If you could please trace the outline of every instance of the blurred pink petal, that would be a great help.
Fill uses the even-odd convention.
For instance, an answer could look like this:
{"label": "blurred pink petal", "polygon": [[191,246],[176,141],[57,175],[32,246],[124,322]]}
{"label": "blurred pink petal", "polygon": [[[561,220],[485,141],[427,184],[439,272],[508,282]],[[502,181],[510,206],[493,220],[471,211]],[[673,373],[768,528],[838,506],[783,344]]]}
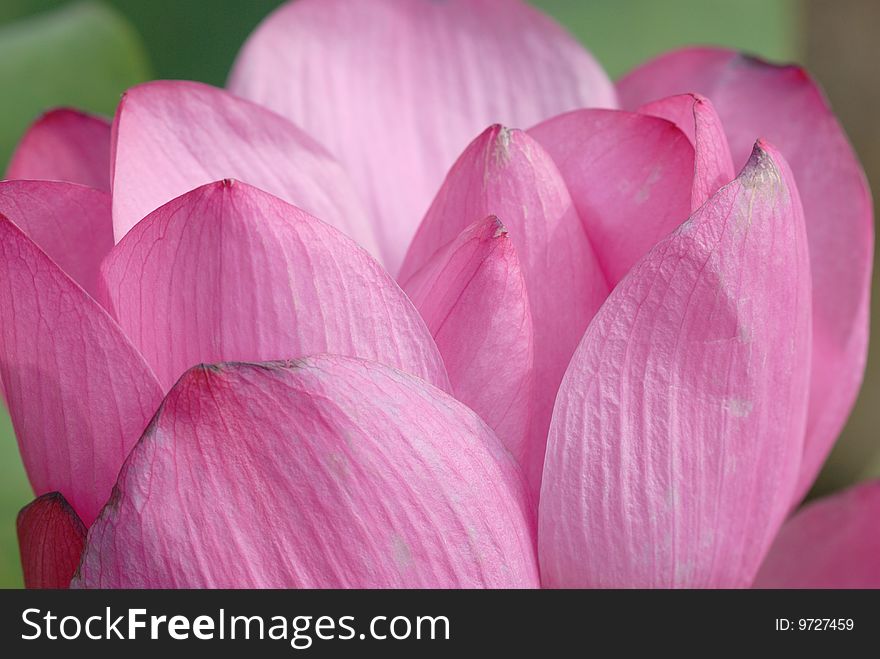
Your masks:
{"label": "blurred pink petal", "polygon": [[110,152],[111,130],[109,121],[104,118],[67,108],[60,108],[45,113],[31,126],[18,145],[6,172],[6,179],[34,179],[63,181],[82,184],[109,193],[110,189]]}
{"label": "blurred pink petal", "polygon": [[108,497],[122,462],[161,400],[162,392],[151,371],[111,317],[8,219],[0,215],[0,370],[10,414],[29,479],[37,494],[60,491],[88,527]]}
{"label": "blurred pink petal", "polygon": [[337,155],[351,174],[377,228],[383,260],[391,272],[397,271],[411,238],[447,171],[475,134],[494,122],[524,128],[558,113],[584,106],[615,107],[614,88],[592,56],[552,20],[519,0],[448,0],[440,3],[421,0],[375,0],[371,2],[348,2],[344,0],[300,0],[283,5],[256,30],[241,51],[228,84],[232,91],[271,108],[300,125]]}
{"label": "blurred pink petal", "polygon": [[694,176],[691,198],[691,210],[695,211],[713,195],[719,188],[732,180],[735,175],[735,171],[723,125],[710,101],[704,97],[694,94],[680,94],[649,103],[639,108],[637,112],[663,118],[673,122],[689,139],[695,150]]}
{"label": "blurred pink petal", "polygon": [[524,483],[516,464],[491,431],[468,408],[420,380],[376,363],[325,355],[287,364],[225,364],[193,368],[180,380],[123,469],[115,495],[91,531],[75,587],[537,587],[537,566]]}
{"label": "blurred pink petal", "polygon": [[610,286],[614,286],[648,250],[689,216],[694,172],[694,150],[684,133],[669,121],[651,116],[607,110],[580,110],[553,118],[530,130],[529,134],[545,148],[559,169]]}
{"label": "blurred pink petal", "polygon": [[93,188],[64,182],[16,180],[0,182],[0,215],[4,215],[21,229],[69,276],[93,296],[97,297],[101,261],[114,245],[109,195]]}
{"label": "blurred pink petal", "polygon": [[573,352],[589,321],[607,295],[608,289],[589,240],[558,170],[543,148],[524,132],[494,125],[473,141],[452,168],[413,241],[400,274],[399,281],[405,281],[442,246],[448,243],[473,222],[494,214],[505,225],[520,261],[527,286],[534,327],[535,391],[533,439],[527,447],[527,474],[536,496],[539,490],[546,435],[557,389]]}
{"label": "blurred pink petal", "polygon": [[338,231],[297,208],[261,190],[236,181],[227,180],[203,186],[168,203],[140,222],[113,250],[102,266],[109,300],[118,321],[153,368],[166,391],[189,367],[204,362],[288,359],[324,352],[374,359],[417,375],[446,390],[449,386],[441,356],[423,320],[393,279],[362,249]]}
{"label": "blurred pink petal", "polygon": [[855,486],[846,491],[809,503],[783,526],[760,570],[755,582],[756,588],[880,588],[880,480]]}
{"label": "blurred pink petal", "polygon": [[83,549],[87,530],[76,513],[60,493],[52,492],[39,497],[20,511],[17,520],[17,532],[25,587],[31,589],[67,589],[78,566]]}
{"label": "blurred pink petal", "polygon": [[480,415],[521,463],[524,458],[530,425],[534,378],[533,327],[525,281],[511,238],[498,218],[491,216],[469,226],[455,239],[436,253],[403,287],[423,317],[443,357],[455,396]]}
{"label": "blurred pink petal", "polygon": [[773,148],[759,142],[740,178],[723,188],[687,222],[648,253],[612,293],[589,327],[562,384],[550,433],[540,504],[539,546],[543,583],[548,586],[637,587],[715,587],[748,586],[788,510],[802,452],[808,390],[810,330],[810,282],[807,246],[800,203],[787,165]]}
{"label": "blurred pink petal", "polygon": [[623,104],[630,108],[671,93],[698,92],[710,98],[725,125],[735,163],[744,162],[751,142],[761,135],[777,145],[790,163],[803,200],[810,250],[813,281],[813,339],[810,408],[800,484],[795,495],[798,501],[809,488],[849,415],[862,381],[867,351],[869,298],[874,237],[871,199],[862,170],[846,137],[820,90],[804,70],[796,66],[777,66],[729,50],[694,47],[668,53],[633,71],[618,84]]}
{"label": "blurred pink petal", "polygon": [[263,108],[218,89],[198,83],[179,81],[159,81],[138,86],[127,91],[119,105],[114,124],[113,218],[117,242],[142,218],[165,203],[201,185],[226,178],[236,178],[285,199],[348,234],[369,251],[378,253],[372,231],[362,210],[362,205],[342,167],[311,137],[283,118]]}

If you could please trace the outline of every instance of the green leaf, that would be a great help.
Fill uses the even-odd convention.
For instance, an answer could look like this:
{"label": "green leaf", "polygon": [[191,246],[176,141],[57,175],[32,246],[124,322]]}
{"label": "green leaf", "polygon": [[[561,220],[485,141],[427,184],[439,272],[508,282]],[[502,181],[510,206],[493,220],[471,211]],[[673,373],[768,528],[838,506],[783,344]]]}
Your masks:
{"label": "green leaf", "polygon": [[130,25],[115,11],[102,4],[87,2],[70,5],[0,27],[0,89],[4,89],[4,102],[0,108],[0,163],[4,168],[16,144],[27,127],[41,112],[56,106],[68,105],[103,114],[112,114],[121,93],[128,87],[148,79],[150,74],[145,51],[139,38]]}

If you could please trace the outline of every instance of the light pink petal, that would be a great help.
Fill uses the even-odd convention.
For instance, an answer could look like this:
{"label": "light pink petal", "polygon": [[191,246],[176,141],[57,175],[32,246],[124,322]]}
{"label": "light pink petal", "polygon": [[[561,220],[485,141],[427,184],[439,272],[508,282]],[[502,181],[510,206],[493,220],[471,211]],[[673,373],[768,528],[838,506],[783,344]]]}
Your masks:
{"label": "light pink petal", "polygon": [[649,252],[611,294],[587,331],[561,386],[550,433],[539,511],[539,547],[543,584],[550,586],[633,587],[733,587],[750,585],[763,557],[788,510],[798,474],[808,394],[810,330],[810,274],[801,207],[788,168],[775,149],[759,142],[748,165],[734,182],[723,188],[687,222]]}
{"label": "light pink petal", "polygon": [[109,195],[96,189],[64,182],[16,180],[0,182],[0,213],[12,221],[71,277],[93,297],[97,295],[101,261],[114,245]]}
{"label": "light pink petal", "polygon": [[455,239],[436,253],[403,287],[423,317],[443,357],[455,396],[480,415],[521,463],[525,457],[530,426],[534,378],[533,327],[525,281],[512,239],[498,218],[491,216],[469,226]]}
{"label": "light pink petal", "polygon": [[377,228],[384,262],[392,273],[397,270],[416,229],[450,166],[473,138],[488,125],[498,123],[524,128],[561,112],[581,107],[616,107],[614,88],[595,60],[558,25],[520,0],[447,0],[439,3],[420,0],[375,0],[371,2],[348,2],[344,0],[300,0],[283,5],[256,30],[238,57],[229,82],[230,90],[275,110],[301,126],[335,153],[351,174]]}
{"label": "light pink petal", "polygon": [[790,164],[803,200],[813,275],[813,368],[806,442],[797,500],[808,490],[846,421],[861,384],[867,352],[869,299],[874,239],[873,214],[869,190],[856,156],[820,89],[804,70],[796,66],[778,66],[728,50],[716,49],[684,49],[664,55],[629,74],[618,85],[625,106],[633,107],[667,94],[694,91],[709,97],[720,115],[728,136],[735,164],[745,161],[750,143],[760,135],[777,145]]}
{"label": "light pink petal", "polygon": [[689,216],[694,172],[694,150],[684,133],[669,121],[647,115],[603,110],[580,110],[553,118],[530,130],[529,134],[543,146],[558,166],[609,283],[612,288],[648,250]]}
{"label": "light pink petal", "polygon": [[172,201],[145,218],[113,250],[103,265],[109,302],[122,327],[153,368],[166,391],[189,368],[199,363],[235,360],[258,361],[295,358],[323,352],[367,358],[398,367],[447,390],[449,385],[441,356],[421,317],[391,277],[360,247],[333,228],[268,193],[239,182],[227,180],[203,186]]}
{"label": "light pink petal", "polygon": [[142,218],[167,202],[201,185],[226,178],[235,178],[265,190],[294,204],[348,234],[372,253],[377,253],[374,237],[354,188],[339,163],[314,139],[283,118],[259,106],[207,85],[181,81],[159,81],[138,86],[127,91],[118,108],[114,124],[113,217],[117,242]]}
{"label": "light pink petal", "polygon": [[574,349],[592,317],[607,295],[608,288],[589,240],[558,170],[546,152],[528,134],[496,125],[488,129],[469,145],[451,170],[418,231],[408,252],[399,279],[405,281],[441,247],[451,241],[470,224],[491,215],[497,216],[509,231],[509,236],[519,258],[527,286],[534,327],[535,379],[534,428],[526,457],[527,473],[536,496],[539,489],[547,430],[557,389]]}
{"label": "light pink petal", "polygon": [[17,530],[25,587],[32,589],[67,589],[79,563],[85,542],[86,528],[76,513],[60,493],[52,492],[39,497],[20,511],[17,520]]}
{"label": "light pink petal", "polygon": [[6,179],[37,179],[63,181],[82,184],[109,193],[110,189],[110,151],[111,129],[109,121],[104,118],[67,108],[59,108],[43,114],[28,130],[17,147],[6,172]]}
{"label": "light pink petal", "polygon": [[0,214],[0,372],[13,425],[30,481],[37,494],[57,491],[63,494],[86,525],[90,525],[109,495],[123,461],[161,400],[162,391],[147,365],[106,311],[75,283],[13,223]]}
{"label": "light pink petal", "polygon": [[808,504],[783,526],[760,570],[755,582],[756,588],[880,588],[880,480],[856,486],[846,491]]}
{"label": "light pink petal", "polygon": [[286,588],[467,587],[537,587],[538,578],[529,507],[521,472],[491,430],[467,407],[424,382],[383,365],[333,355],[288,363],[230,364],[195,367],[178,382],[124,468],[114,496],[91,531],[75,587],[282,587]]}
{"label": "light pink petal", "polygon": [[720,118],[709,100],[696,94],[680,94],[649,103],[639,108],[638,112],[666,119],[673,122],[689,139],[695,151],[694,177],[691,196],[691,208],[693,212],[704,203],[721,187],[733,179],[735,172],[728,142]]}

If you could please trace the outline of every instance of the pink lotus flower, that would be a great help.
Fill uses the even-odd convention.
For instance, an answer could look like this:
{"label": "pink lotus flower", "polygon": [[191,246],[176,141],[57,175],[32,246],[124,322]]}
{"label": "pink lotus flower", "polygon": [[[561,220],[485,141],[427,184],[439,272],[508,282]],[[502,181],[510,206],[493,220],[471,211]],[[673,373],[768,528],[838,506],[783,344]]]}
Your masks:
{"label": "pink lotus flower", "polygon": [[297,1],[283,6],[256,31],[238,57],[227,92],[191,82],[154,82],[127,91],[112,122],[61,109],[41,117],[22,140],[0,191],[0,375],[28,474],[39,497],[18,518],[27,585],[91,587],[233,587],[880,586],[879,483],[864,485],[788,516],[811,484],[853,405],[865,363],[873,233],[869,193],[857,160],[816,85],[797,67],[772,65],[721,49],[684,49],[651,61],[613,86],[592,58],[555,24],[522,3],[506,0]]}

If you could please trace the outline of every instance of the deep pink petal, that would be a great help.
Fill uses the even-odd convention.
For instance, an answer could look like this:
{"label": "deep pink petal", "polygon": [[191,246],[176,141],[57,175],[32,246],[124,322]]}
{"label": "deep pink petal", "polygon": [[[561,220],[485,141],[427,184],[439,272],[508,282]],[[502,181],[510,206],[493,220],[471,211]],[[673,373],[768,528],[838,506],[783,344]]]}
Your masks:
{"label": "deep pink petal", "polygon": [[755,582],[756,588],[880,588],[880,481],[874,481],[808,504],[783,526],[760,570]]}
{"label": "deep pink petal", "polygon": [[694,211],[704,203],[722,186],[734,179],[735,172],[728,142],[720,118],[709,100],[696,94],[680,94],[649,103],[639,108],[638,112],[666,119],[673,122],[689,139],[695,150],[694,176],[691,198],[691,210]]}
{"label": "deep pink petal", "polygon": [[813,339],[810,407],[803,463],[796,501],[808,490],[846,421],[861,384],[867,354],[869,297],[873,259],[874,232],[871,200],[865,177],[847,138],[818,86],[803,69],[795,66],[777,66],[725,49],[682,49],[657,58],[625,77],[618,86],[625,106],[633,107],[667,94],[694,91],[709,97],[720,115],[728,136],[735,163],[743,163],[752,140],[761,135],[777,145],[790,164],[803,201],[810,250],[813,285]]}
{"label": "deep pink petal", "polygon": [[13,223],[0,214],[0,370],[8,407],[28,476],[37,494],[57,491],[63,494],[86,525],[90,525],[107,499],[123,461],[161,400],[162,392],[148,366],[106,311],[75,283]]}
{"label": "deep pink petal", "polygon": [[521,463],[525,458],[530,427],[534,380],[533,327],[525,281],[517,254],[507,230],[497,217],[491,216],[468,227],[437,254],[402,286],[423,317],[443,357],[455,396],[480,415]]}
{"label": "deep pink petal", "polygon": [[335,153],[351,174],[377,228],[384,261],[391,272],[396,272],[418,225],[449,168],[475,134],[496,122],[523,129],[555,114],[580,107],[615,107],[614,88],[595,60],[560,26],[519,0],[447,0],[439,3],[420,0],[376,0],[372,2],[348,2],[344,0],[300,0],[283,5],[256,30],[239,55],[229,82],[230,90],[275,110],[301,126]]}
{"label": "deep pink petal", "polygon": [[405,281],[441,247],[451,241],[470,224],[491,215],[497,216],[506,227],[520,261],[527,286],[534,327],[535,378],[534,429],[525,459],[534,494],[538,493],[547,431],[557,389],[576,345],[594,314],[607,295],[608,288],[589,240],[558,170],[546,152],[526,133],[493,125],[471,143],[452,168],[410,246],[399,279]]}
{"label": "deep pink petal", "polygon": [[798,474],[808,394],[810,329],[810,274],[802,210],[787,166],[775,150],[759,142],[748,165],[734,182],[723,188],[687,222],[656,246],[614,290],[589,327],[561,386],[550,433],[539,511],[539,548],[543,581],[547,586],[640,587],[749,586],[788,509]]}
{"label": "deep pink petal", "polygon": [[144,219],[115,247],[103,265],[109,302],[122,327],[153,368],[166,391],[188,368],[203,362],[288,359],[324,352],[368,358],[397,367],[445,389],[449,386],[442,359],[427,328],[414,307],[392,278],[362,249],[338,231],[272,195],[242,183],[228,180],[203,186],[168,203]]}
{"label": "deep pink petal", "polygon": [[85,542],[86,528],[76,513],[59,492],[43,494],[20,511],[17,520],[17,530],[25,587],[32,589],[67,589],[79,563]]}
{"label": "deep pink petal", "polygon": [[16,180],[0,182],[0,215],[4,215],[21,229],[73,279],[93,297],[97,296],[100,264],[113,245],[113,235],[109,195],[96,189],[64,182]]}
{"label": "deep pink petal", "polygon": [[669,121],[645,115],[605,110],[580,110],[553,118],[530,130],[529,134],[543,146],[557,165],[566,184],[610,286],[614,286],[648,250],[689,216],[694,170],[694,150],[684,133]]}
{"label": "deep pink petal", "polygon": [[64,181],[85,185],[109,193],[110,189],[110,147],[111,131],[110,122],[104,118],[67,108],[61,108],[44,113],[28,130],[17,147],[6,172],[6,179],[34,179]]}
{"label": "deep pink petal", "polygon": [[178,81],[161,81],[141,85],[127,91],[118,108],[114,124],[113,218],[117,242],[142,218],[165,203],[201,185],[226,178],[235,178],[270,192],[294,204],[348,234],[372,253],[377,253],[373,232],[347,174],[328,152],[306,133],[276,114],[218,89],[198,83]]}
{"label": "deep pink petal", "polygon": [[377,363],[326,355],[291,363],[231,364],[195,367],[178,382],[124,468],[114,496],[91,531],[75,587],[536,587],[539,579],[524,482],[515,461],[483,422],[465,406],[422,381]]}

